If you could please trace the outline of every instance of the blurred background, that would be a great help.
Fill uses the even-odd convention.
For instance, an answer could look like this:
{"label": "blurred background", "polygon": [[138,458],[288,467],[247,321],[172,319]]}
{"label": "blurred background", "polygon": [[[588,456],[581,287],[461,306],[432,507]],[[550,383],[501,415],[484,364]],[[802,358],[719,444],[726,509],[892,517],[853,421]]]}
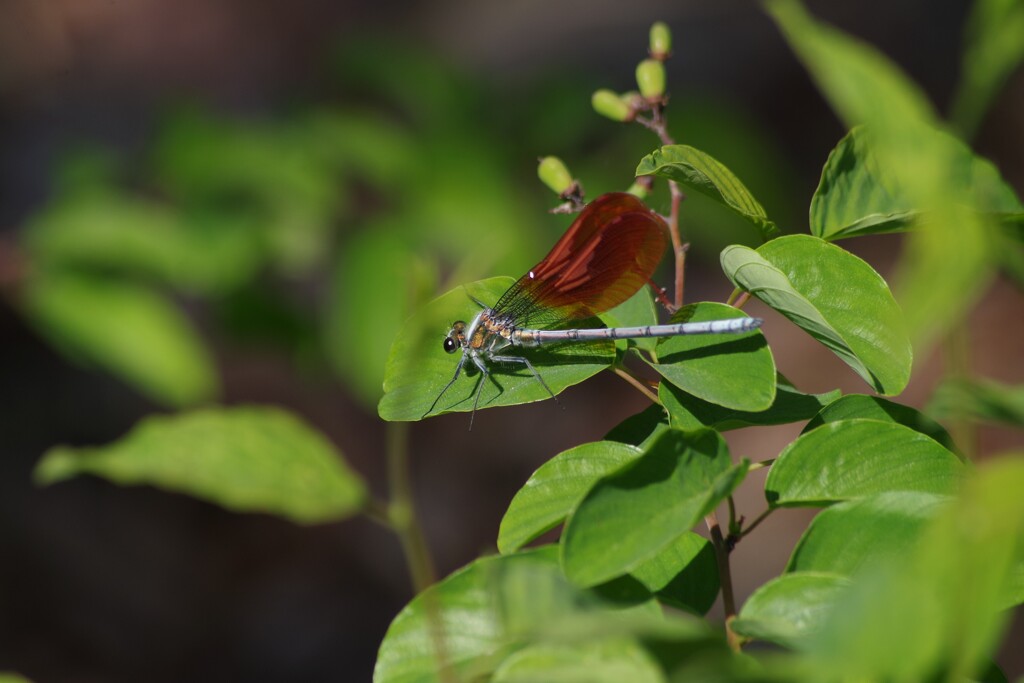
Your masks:
{"label": "blurred background", "polygon": [[[264,515],[238,515],[184,496],[82,478],[43,489],[32,485],[31,469],[48,447],[110,443],[145,415],[210,403],[271,403],[292,410],[329,436],[380,497],[386,495],[385,426],[375,414],[384,362],[399,323],[416,305],[460,283],[492,275],[518,276],[541,257],[570,221],[545,212],[557,201],[534,177],[538,156],[560,155],[592,196],[629,187],[637,160],[658,145],[650,132],[601,119],[589,107],[594,88],[629,90],[653,20],[668,21],[676,38],[669,69],[670,128],[676,139],[708,152],[732,168],[785,232],[807,231],[807,206],[828,153],[845,132],[765,15],[750,1],[522,1],[516,3],[217,0],[3,0],[0,6],[0,458],[0,665],[41,681],[369,681],[378,643],[412,591],[399,545],[387,531],[363,519],[305,528]],[[481,411],[470,433],[466,414],[448,415],[412,425],[409,434],[418,504],[440,575],[493,550],[499,521],[511,497],[538,465],[563,449],[595,439],[646,405],[643,397],[607,373],[565,393],[562,402]],[[968,0],[870,0],[857,4],[808,2],[814,14],[881,48],[924,88],[940,111],[947,112],[956,82]],[[972,314],[971,364],[979,376],[1024,382],[1024,300],[1015,284],[999,278]],[[732,289],[716,264],[726,243],[758,244],[754,229],[697,196],[684,203],[683,225],[690,242],[688,300],[724,300]],[[783,319],[769,315],[765,330],[780,370],[804,391],[868,391],[846,366]],[[973,142],[1020,195],[1024,189],[1024,73],[1016,72],[995,101]],[[732,560],[739,599],[781,569],[811,512],[781,511],[737,548]],[[758,460],[775,456],[800,427],[729,432],[733,454]],[[924,408],[943,373],[942,353],[918,354],[914,379],[901,401]],[[885,276],[898,258],[898,236],[844,241]],[[1021,445],[1020,434],[991,425],[978,433],[978,450],[983,456]],[[999,659],[1010,678],[1024,673],[1020,617]],[[749,520],[765,507],[754,474],[737,501]],[[655,193],[651,206],[667,212],[667,196]]]}

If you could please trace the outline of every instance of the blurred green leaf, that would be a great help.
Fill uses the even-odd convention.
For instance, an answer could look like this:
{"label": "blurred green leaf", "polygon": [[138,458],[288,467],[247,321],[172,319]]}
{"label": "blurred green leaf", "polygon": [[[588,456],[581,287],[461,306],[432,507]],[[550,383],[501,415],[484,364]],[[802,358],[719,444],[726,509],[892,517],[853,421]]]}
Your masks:
{"label": "blurred green leaf", "polygon": [[926,415],[911,407],[879,397],[860,394],[848,394],[824,406],[821,411],[810,420],[803,430],[805,433],[825,423],[856,418],[865,418],[892,422],[903,425],[930,437],[952,452],[957,453],[956,448],[951,437],[944,427]]}
{"label": "blurred green leaf", "polygon": [[640,458],[607,476],[594,485],[579,504],[567,524],[562,536],[562,565],[567,576],[575,583],[586,586],[601,583],[634,570],[661,552],[696,524],[741,482],[745,475],[748,462],[732,465],[724,439],[712,430],[687,431],[666,430],[646,450]]}
{"label": "blurred green leaf", "polygon": [[825,572],[852,578],[882,563],[896,561],[914,546],[929,521],[933,519],[942,507],[951,501],[951,497],[925,493],[901,491],[883,493],[837,504],[822,511],[814,518],[796,546],[786,568],[786,572]]}
{"label": "blurred green leaf", "polygon": [[309,117],[302,120],[298,132],[302,137],[302,143],[324,167],[361,181],[368,182],[380,190],[391,192],[399,190],[413,178],[419,162],[417,142],[411,131],[388,118],[379,111],[333,110],[314,111]]}
{"label": "blurred green leaf", "polygon": [[444,634],[444,659],[453,675],[464,681],[488,677],[507,658],[535,641],[550,647],[590,643],[627,636],[654,637],[676,643],[700,644],[709,648],[720,647],[721,642],[703,622],[674,615],[666,619],[657,609],[610,610],[608,604],[593,594],[571,587],[558,569],[555,548],[550,546],[517,554],[478,559],[419,594],[394,618],[381,645],[374,674],[374,683],[425,683],[439,679],[439,664],[434,633]]}
{"label": "blurred green leaf", "polygon": [[939,386],[929,402],[926,412],[939,418],[968,418],[974,420],[1020,427],[1024,426],[1024,385],[1007,385],[991,379],[973,378],[971,379],[948,379]]}
{"label": "blurred green leaf", "polygon": [[[771,406],[775,398],[775,365],[771,352],[761,331],[757,330],[745,334],[691,335],[662,338],[657,343],[657,363],[650,363],[655,370],[675,386],[705,401],[727,408],[744,411],[765,410]],[[746,313],[727,305],[713,302],[704,302],[683,307],[672,316],[671,322],[698,322],[748,317]]]}
{"label": "blurred green leaf", "polygon": [[[812,234],[827,240],[833,240],[863,235],[907,230],[919,222],[928,220],[911,193],[883,165],[874,150],[876,142],[872,141],[868,127],[860,126],[851,130],[831,153],[823,169],[819,186],[811,200],[810,225]],[[973,154],[967,146],[944,132],[935,130],[929,138],[921,134],[930,147],[948,149],[952,185],[946,189],[953,196],[972,199],[971,208],[998,216],[1015,215],[1024,211],[1019,200],[992,163]]]}
{"label": "blurred green leaf", "polygon": [[342,246],[332,275],[331,292],[324,323],[328,357],[352,390],[367,404],[373,405],[380,400],[390,341],[394,339],[399,329],[423,291],[433,291],[436,275],[424,273],[427,269],[422,259],[386,222],[379,222],[356,234]]}
{"label": "blurred green leaf", "polygon": [[818,635],[807,643],[811,656],[823,666],[843,673],[847,680],[921,681],[934,679],[961,680],[985,673],[1007,623],[1008,589],[1015,575],[1020,576],[1024,555],[1024,458],[1017,455],[986,463],[967,481],[962,495],[931,522],[916,545],[864,576],[835,599],[835,607]]}
{"label": "blurred green leaf", "polygon": [[508,657],[496,671],[490,680],[494,683],[565,683],[586,681],[590,683],[619,683],[623,681],[634,683],[662,683],[666,680],[664,674],[653,656],[633,639],[615,638],[589,642],[566,644],[541,644],[529,646]]}
{"label": "blurred green leaf", "polygon": [[820,629],[828,614],[833,611],[835,601],[850,584],[850,580],[840,575],[821,572],[796,572],[782,575],[760,586],[748,599],[731,625],[735,632],[746,637],[773,642],[789,647],[800,648],[806,638]]}
{"label": "blurred green leaf", "polygon": [[44,271],[36,274],[27,281],[22,294],[25,312],[34,325],[57,347],[73,358],[101,365],[155,400],[173,406],[184,406],[208,400],[218,392],[218,382],[213,362],[201,339],[183,314],[169,301],[150,289],[126,282],[67,272]]}
{"label": "blurred green leaf", "polygon": [[565,520],[583,497],[598,480],[639,456],[641,452],[637,447],[610,441],[601,441],[581,445],[558,454],[535,471],[514,497],[501,521],[497,543],[500,553],[505,554],[518,550],[527,543]]}
{"label": "blurred green leaf", "polygon": [[811,18],[797,0],[772,0],[765,5],[827,99],[849,128],[865,123],[870,127],[873,152],[879,163],[904,190],[916,209],[928,216],[927,228],[910,233],[895,279],[895,289],[906,313],[907,328],[919,352],[960,319],[989,283],[997,260],[992,237],[994,223],[972,207],[977,201],[957,182],[959,153],[949,137],[936,134],[939,122],[925,96],[896,66],[875,49]]}
{"label": "blurred green leaf", "polygon": [[768,409],[757,412],[735,410],[710,403],[687,393],[667,382],[662,382],[659,387],[659,397],[669,416],[669,425],[681,429],[693,429],[708,427],[723,431],[751,426],[786,424],[810,419],[826,406],[840,397],[838,390],[821,394],[806,394],[794,388],[782,376],[778,375],[774,402]]}
{"label": "blurred green leaf", "polygon": [[636,176],[655,175],[677,181],[685,187],[702,193],[739,214],[758,228],[764,240],[769,240],[779,235],[778,228],[767,217],[763,208],[738,178],[725,166],[705,153],[686,145],[668,145],[656,150],[641,160],[635,172]]}
{"label": "blurred green leaf", "polygon": [[237,286],[252,277],[264,259],[262,244],[254,226],[239,215],[206,213],[185,214],[171,207],[106,190],[80,194],[55,202],[33,217],[22,236],[33,260],[45,263],[141,275],[186,291],[205,293],[217,293]]}
{"label": "blurred green leaf", "polygon": [[57,447],[47,452],[36,468],[36,481],[48,484],[83,473],[99,475],[121,485],[149,484],[170,491],[185,493],[235,511],[271,513],[303,524],[340,520],[359,511],[367,495],[361,480],[345,463],[336,449],[322,435],[289,413],[270,407],[211,408],[172,416],[147,417],[122,439],[104,447],[88,448]]}
{"label": "blurred green leaf", "polygon": [[999,90],[1024,57],[1024,4],[1018,0],[975,0],[965,26],[963,60],[960,79],[953,101],[950,117],[967,138],[972,136]]}
{"label": "blurred green leaf", "polygon": [[[461,349],[452,354],[445,353],[442,344],[451,325],[455,320],[471,321],[481,310],[471,297],[493,304],[513,282],[510,278],[492,278],[454,289],[424,306],[405,322],[392,346],[385,371],[384,388],[385,393],[377,408],[382,419],[396,421],[415,421],[424,418],[453,376],[460,359]],[[526,367],[493,365],[491,379],[483,378],[468,360],[457,381],[444,393],[431,414],[472,411],[478,381],[485,380],[479,404],[480,408],[517,404],[542,400],[551,396]],[[614,359],[614,346],[611,342],[559,345],[555,348],[515,349],[509,352],[529,358],[552,391],[556,394],[608,367]]]}
{"label": "blurred green leaf", "polygon": [[723,270],[736,285],[751,293],[785,316],[831,350],[879,393],[892,395],[903,391],[909,379],[912,360],[911,344],[904,331],[903,317],[885,282],[871,266],[847,251],[812,236],[793,235],[772,240],[755,251],[738,245],[726,248],[721,256]]}
{"label": "blurred green leaf", "polygon": [[269,254],[283,271],[289,274],[301,272],[318,262],[325,252],[332,217],[343,210],[347,196],[334,168],[323,160],[323,148],[315,141],[307,140],[303,124],[247,124],[229,123],[195,111],[183,111],[170,118],[161,130],[154,156],[155,171],[158,181],[178,200],[186,204],[243,207],[256,221]]}
{"label": "blurred green leaf", "polygon": [[0,683],[31,683],[31,680],[19,674],[11,672],[0,672]]}
{"label": "blurred green leaf", "polygon": [[765,484],[766,498],[771,506],[809,505],[814,506],[891,491],[914,491],[939,494],[951,494],[957,491],[966,469],[956,456],[930,437],[897,423],[868,419],[849,419],[827,423],[803,434],[783,450],[772,465]]}

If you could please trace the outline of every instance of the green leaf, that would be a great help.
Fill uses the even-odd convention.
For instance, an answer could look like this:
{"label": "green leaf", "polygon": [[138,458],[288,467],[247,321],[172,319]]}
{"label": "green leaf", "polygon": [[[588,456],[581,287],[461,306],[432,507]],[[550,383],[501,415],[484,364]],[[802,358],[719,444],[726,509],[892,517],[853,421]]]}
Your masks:
{"label": "green leaf", "polygon": [[658,435],[669,426],[668,420],[664,408],[657,404],[653,404],[641,412],[627,418],[610,430],[604,437],[604,441],[612,441],[644,448]]}
{"label": "green leaf", "polygon": [[1024,425],[1024,385],[1007,385],[994,380],[979,378],[946,380],[939,386],[928,405],[927,412],[940,418],[966,418],[974,420],[1020,427]]}
{"label": "green leaf", "polygon": [[966,483],[960,498],[944,508],[924,531],[917,544],[862,577],[837,598],[832,614],[810,644],[810,656],[832,671],[840,671],[850,680],[916,681],[933,679],[954,680],[973,678],[986,670],[1008,623],[1007,590],[1024,561],[1024,459],[1019,455],[982,464]]}
{"label": "green leaf", "polygon": [[[481,310],[471,297],[492,305],[513,282],[510,278],[492,278],[454,289],[424,306],[405,322],[392,345],[384,375],[384,395],[377,408],[382,419],[393,421],[415,421],[423,418],[454,375],[459,359],[459,352],[449,355],[443,351],[442,341],[455,320],[471,321]],[[556,348],[514,349],[509,354],[529,358],[550,389],[556,394],[608,367],[614,359],[614,345],[610,342],[560,345]],[[479,404],[480,408],[520,404],[549,398],[548,392],[525,366],[517,364],[511,366],[493,365],[491,378],[485,381]],[[471,367],[464,367],[457,381],[445,392],[430,414],[472,411],[477,382],[484,378]]]}
{"label": "green leaf", "polygon": [[766,5],[799,58],[803,61],[825,96],[849,128],[865,123],[871,128],[873,153],[881,166],[899,183],[917,210],[928,216],[926,229],[910,233],[894,278],[896,293],[906,312],[907,327],[919,352],[961,318],[989,284],[998,258],[992,237],[993,221],[976,211],[977,198],[966,192],[958,179],[960,155],[949,137],[937,133],[940,123],[923,93],[889,60],[873,48],[811,18],[796,0],[773,0]]}
{"label": "green leaf", "polygon": [[696,524],[743,480],[748,466],[746,461],[732,466],[724,439],[712,430],[681,431],[668,429],[654,441],[640,458],[604,478],[591,488],[569,520],[562,537],[562,566],[570,580],[582,586],[596,585],[636,569],[665,549]]}
{"label": "green leaf", "polygon": [[728,168],[706,153],[686,145],[669,145],[656,150],[642,159],[636,170],[635,176],[655,175],[677,181],[685,187],[702,193],[739,214],[759,229],[764,240],[769,240],[778,236],[779,232],[775,224],[769,220],[763,208],[744,185]]}
{"label": "green leaf", "polygon": [[973,3],[965,28],[963,58],[960,80],[953,101],[950,118],[968,138],[973,135],[989,106],[1006,80],[1013,72],[1024,56],[1024,6],[1017,0],[978,0]]}
{"label": "green leaf", "polygon": [[[822,172],[821,181],[811,202],[810,225],[812,234],[827,240],[906,230],[929,218],[922,210],[915,197],[883,163],[875,150],[879,142],[871,137],[869,128],[860,126],[851,130],[831,153]],[[933,149],[947,151],[951,184],[945,191],[960,198],[971,198],[971,208],[994,216],[1015,215],[1024,210],[1012,189],[1008,186],[992,163],[973,154],[967,146],[946,133],[936,130],[920,132],[922,143]]]}
{"label": "green leaf", "polygon": [[912,350],[904,329],[902,314],[883,279],[866,263],[847,251],[814,237],[803,235],[792,235],[768,242],[756,251],[737,245],[727,247],[721,254],[722,269],[733,282],[785,316],[831,350],[879,393],[891,395],[900,393],[908,383],[912,361]]}
{"label": "green leaf", "polygon": [[930,437],[947,449],[955,453],[956,448],[951,437],[944,427],[926,415],[911,407],[879,397],[860,394],[849,394],[830,403],[808,422],[803,431],[807,432],[826,423],[849,419],[860,418],[887,421],[903,425]]}
{"label": "green leaf", "polygon": [[31,683],[31,680],[19,674],[11,672],[0,672],[0,683]]}
{"label": "green leaf", "polygon": [[144,419],[120,440],[104,447],[88,448],[57,447],[47,452],[36,468],[36,480],[47,485],[82,473],[99,475],[121,485],[149,484],[170,491],[185,493],[235,511],[271,513],[301,523],[317,523],[345,518],[359,511],[367,496],[362,481],[343,461],[340,454],[322,435],[289,413],[274,408],[253,406],[234,408],[213,408],[170,416],[155,416]]}
{"label": "green leaf", "polygon": [[414,598],[393,620],[380,647],[373,679],[375,683],[426,683],[439,680],[436,633],[443,634],[444,658],[456,680],[476,680],[486,678],[508,657],[534,641],[548,646],[584,644],[628,636],[650,637],[712,648],[720,641],[703,622],[674,615],[667,619],[656,609],[610,610],[608,604],[591,593],[577,590],[568,583],[558,569],[554,546],[511,555],[481,558],[444,579]]}
{"label": "green leaf", "polygon": [[735,632],[746,637],[773,642],[789,647],[800,648],[806,638],[820,630],[829,613],[833,611],[835,601],[850,584],[849,579],[835,574],[816,572],[801,572],[782,575],[759,587],[748,599],[731,625]]}
{"label": "green leaf", "polygon": [[786,572],[825,572],[852,578],[883,563],[898,560],[916,543],[927,524],[951,498],[933,494],[901,491],[883,493],[837,504],[822,511],[814,518],[796,546],[786,568]]}
{"label": "green leaf", "polygon": [[583,497],[598,480],[640,456],[641,452],[637,447],[610,441],[601,441],[581,445],[558,454],[539,468],[513,498],[501,522],[497,542],[499,551],[504,554],[516,551],[533,539],[564,521]]}
{"label": "green leaf", "polygon": [[772,506],[810,505],[814,506],[891,491],[914,491],[946,495],[957,492],[964,473],[964,467],[957,457],[934,440],[901,424],[869,419],[851,419],[827,423],[802,435],[783,450],[772,466],[765,484],[766,497]]}
{"label": "green leaf", "polygon": [[[657,363],[650,363],[655,370],[675,386],[705,401],[727,408],[744,411],[756,411],[768,409],[775,399],[775,365],[771,352],[761,331],[756,330],[745,334],[691,335],[663,338],[657,344]],[[685,306],[672,316],[672,322],[698,322],[748,317],[745,313],[725,304],[706,302]]]}
{"label": "green leaf", "polygon": [[541,681],[548,683],[565,683],[586,681],[590,683],[618,683],[625,681],[640,683],[663,683],[666,679],[654,657],[633,639],[614,638],[590,642],[567,644],[538,644],[520,650],[505,660],[490,680],[494,683],[534,683]]}
{"label": "green leaf", "polygon": [[838,390],[821,394],[806,394],[797,390],[779,374],[777,381],[775,400],[767,410],[756,412],[739,411],[722,407],[697,398],[665,382],[660,384],[659,397],[669,416],[669,425],[681,429],[696,429],[704,426],[723,431],[751,426],[786,424],[811,419],[824,407],[840,397]]}
{"label": "green leaf", "polygon": [[181,312],[162,296],[144,287],[126,282],[77,274],[44,271],[29,279],[23,291],[23,304],[28,317],[53,344],[72,358],[102,366],[153,399],[172,406],[185,406],[211,399],[218,391],[214,365],[201,339]]}
{"label": "green leaf", "polygon": [[664,550],[632,571],[630,575],[647,588],[662,604],[703,615],[709,611],[717,598],[720,586],[717,562],[713,546],[710,541],[691,531],[684,534]]}
{"label": "green leaf", "polygon": [[209,212],[184,215],[169,207],[103,190],[62,199],[33,216],[23,236],[26,247],[34,260],[43,263],[140,275],[189,292],[216,293],[238,286],[253,276],[265,257],[260,241],[251,224],[236,216]]}
{"label": "green leaf", "polygon": [[375,405],[380,399],[389,349],[385,340],[393,339],[418,298],[416,290],[433,289],[435,282],[420,282],[437,279],[435,274],[426,272],[428,268],[406,241],[387,223],[379,222],[353,236],[339,251],[339,256],[332,274],[330,298],[325,318],[325,341],[328,356],[337,371],[359,398],[369,405]]}

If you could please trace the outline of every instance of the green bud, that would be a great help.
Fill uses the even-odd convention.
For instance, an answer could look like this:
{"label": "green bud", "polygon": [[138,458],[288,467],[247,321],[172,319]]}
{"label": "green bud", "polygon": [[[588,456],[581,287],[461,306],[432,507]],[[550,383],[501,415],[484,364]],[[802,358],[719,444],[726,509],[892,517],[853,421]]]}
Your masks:
{"label": "green bud", "polygon": [[641,199],[645,199],[649,193],[649,189],[646,184],[639,182],[635,182],[625,191]]}
{"label": "green bud", "polygon": [[629,105],[616,93],[607,89],[601,89],[594,92],[592,96],[592,106],[596,112],[606,117],[616,121],[626,121],[630,119],[632,115]]}
{"label": "green bud", "polygon": [[565,165],[559,158],[552,156],[547,156],[540,160],[537,171],[539,179],[555,193],[561,195],[573,185],[573,178]]}
{"label": "green bud", "polygon": [[672,38],[670,29],[666,23],[660,21],[654,23],[651,27],[649,37],[649,52],[652,58],[663,61],[668,57],[671,51],[671,46]]}
{"label": "green bud", "polygon": [[648,59],[643,61],[637,66],[636,74],[637,83],[641,94],[648,99],[659,99],[664,95],[666,79],[664,65],[655,59]]}

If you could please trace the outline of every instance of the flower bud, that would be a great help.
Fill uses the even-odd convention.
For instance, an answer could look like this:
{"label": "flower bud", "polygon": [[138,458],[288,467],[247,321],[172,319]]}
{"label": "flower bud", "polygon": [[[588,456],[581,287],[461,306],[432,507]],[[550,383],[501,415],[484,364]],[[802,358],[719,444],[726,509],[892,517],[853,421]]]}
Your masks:
{"label": "flower bud", "polygon": [[640,93],[648,100],[655,100],[659,99],[664,95],[666,79],[664,65],[655,59],[648,59],[643,61],[637,66],[636,73],[637,82]]}
{"label": "flower bud", "polygon": [[552,156],[547,156],[540,160],[537,171],[539,179],[555,193],[561,195],[573,186],[574,181],[569,171],[563,162],[559,158]]}
{"label": "flower bud", "polygon": [[626,121],[630,119],[632,115],[629,105],[616,93],[607,89],[601,89],[594,92],[592,96],[592,106],[596,112],[606,117],[616,121]]}
{"label": "flower bud", "polygon": [[662,62],[670,56],[672,38],[670,29],[666,23],[660,21],[654,23],[651,27],[649,37],[649,52],[652,58]]}

